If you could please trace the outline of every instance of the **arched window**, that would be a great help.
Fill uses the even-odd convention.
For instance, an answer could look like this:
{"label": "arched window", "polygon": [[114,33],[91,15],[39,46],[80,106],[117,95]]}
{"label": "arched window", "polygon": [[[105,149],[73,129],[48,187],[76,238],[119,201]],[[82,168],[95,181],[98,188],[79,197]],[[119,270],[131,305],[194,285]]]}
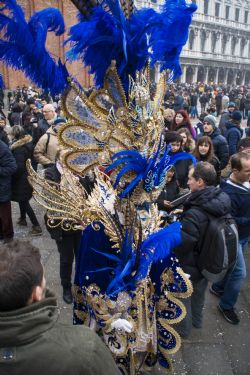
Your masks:
{"label": "arched window", "polygon": [[210,0],[204,0],[204,14],[207,15],[208,15],[209,1]]}
{"label": "arched window", "polygon": [[222,38],[222,54],[225,54],[226,50],[227,40],[227,35],[224,34]]}
{"label": "arched window", "polygon": [[204,52],[205,51],[206,39],[206,34],[205,30],[201,30],[201,37],[200,35],[201,41],[201,52]]}
{"label": "arched window", "polygon": [[216,33],[212,33],[211,40],[211,49],[213,53],[215,52],[216,48],[217,40]]}
{"label": "arched window", "polygon": [[235,54],[236,40],[236,38],[234,37],[232,37],[231,44],[231,55],[234,56]]}
{"label": "arched window", "polygon": [[193,50],[194,40],[195,36],[194,31],[195,30],[191,29],[189,35],[189,50]]}
{"label": "arched window", "polygon": [[243,57],[245,52],[245,48],[246,42],[245,38],[242,38],[240,44],[240,56]]}

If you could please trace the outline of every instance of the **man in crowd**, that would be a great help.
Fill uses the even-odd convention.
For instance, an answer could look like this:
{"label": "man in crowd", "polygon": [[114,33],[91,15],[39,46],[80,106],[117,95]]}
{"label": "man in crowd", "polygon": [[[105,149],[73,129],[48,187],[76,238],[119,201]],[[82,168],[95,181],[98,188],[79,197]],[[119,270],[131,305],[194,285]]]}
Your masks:
{"label": "man in crowd", "polygon": [[204,118],[203,124],[203,128],[204,134],[210,137],[212,141],[214,148],[215,155],[217,156],[220,162],[220,168],[223,169],[225,168],[229,160],[229,150],[227,141],[225,137],[221,135],[220,131],[216,126],[216,120],[214,116],[213,115],[209,115]]}
{"label": "man in crowd", "polygon": [[14,241],[7,246],[0,245],[0,375],[33,374],[40,375],[44,374],[49,375],[63,374],[72,375],[119,375],[119,371],[115,364],[110,352],[95,333],[85,326],[80,328],[73,326],[67,326],[58,322],[59,312],[55,295],[47,289],[39,250],[28,242]]}
{"label": "man in crowd", "polygon": [[188,184],[191,192],[190,196],[184,204],[184,210],[181,219],[182,227],[181,231],[182,239],[182,244],[174,250],[179,259],[181,266],[186,273],[190,275],[194,290],[191,297],[183,300],[187,310],[187,314],[185,318],[179,325],[178,330],[182,337],[185,338],[189,336],[192,326],[196,328],[201,328],[203,317],[202,311],[204,306],[205,294],[208,282],[203,276],[200,271],[197,264],[198,253],[201,253],[200,245],[203,241],[209,222],[208,214],[219,217],[230,212],[230,198],[218,188],[214,187],[216,180],[216,172],[213,166],[207,162],[199,162],[194,169],[192,166],[189,171]]}
{"label": "man in crowd", "polygon": [[39,163],[45,168],[49,167],[50,166],[55,163],[56,155],[58,151],[58,142],[57,133],[60,126],[67,121],[63,118],[58,117],[51,126],[46,132],[39,140],[34,150],[34,157],[37,163]]}
{"label": "man in crowd", "polygon": [[225,137],[228,143],[229,147],[229,154],[230,156],[236,153],[237,151],[237,146],[243,134],[243,131],[240,126],[242,118],[242,116],[241,112],[237,110],[232,113],[230,121],[226,122],[225,126],[227,130],[225,134]]}
{"label": "man in crowd", "polygon": [[51,104],[45,104],[42,110],[42,112],[44,116],[44,118],[40,119],[37,124],[35,122],[33,125],[34,128],[33,133],[33,141],[34,145],[36,145],[38,141],[42,136],[49,129],[52,124],[53,126],[55,119],[56,121],[57,115],[54,106]]}
{"label": "man in crowd", "polygon": [[12,219],[11,212],[11,177],[17,169],[16,162],[8,146],[4,142],[0,140],[0,239],[4,240],[5,243],[12,241],[14,235]]}
{"label": "man in crowd", "polygon": [[219,128],[221,132],[222,135],[224,136],[226,132],[226,124],[231,118],[232,113],[236,110],[236,104],[234,102],[230,102],[229,101],[227,110],[224,111],[221,116],[219,124]]}
{"label": "man in crowd", "polygon": [[232,324],[238,324],[240,320],[234,308],[238,298],[241,288],[246,277],[246,267],[244,257],[244,251],[250,238],[250,166],[250,155],[245,152],[240,152],[231,156],[231,168],[232,172],[229,178],[226,182],[222,182],[221,187],[224,192],[227,193],[231,200],[231,213],[237,223],[239,235],[239,244],[237,262],[232,272],[226,275],[223,280],[211,286],[210,292],[221,298],[218,307],[219,310],[227,321]]}

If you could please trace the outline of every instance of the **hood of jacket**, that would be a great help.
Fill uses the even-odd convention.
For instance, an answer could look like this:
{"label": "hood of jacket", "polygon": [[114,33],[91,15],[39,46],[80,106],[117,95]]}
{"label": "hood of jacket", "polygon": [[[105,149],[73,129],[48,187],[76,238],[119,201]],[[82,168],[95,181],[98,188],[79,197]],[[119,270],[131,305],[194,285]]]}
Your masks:
{"label": "hood of jacket", "polygon": [[212,139],[217,136],[221,135],[221,130],[219,128],[215,128],[213,132],[210,136]]}
{"label": "hood of jacket", "polygon": [[17,310],[4,312],[0,312],[0,347],[4,347],[21,345],[33,341],[37,337],[52,327],[56,323],[59,314],[55,295],[47,289],[46,292],[45,297],[42,301],[36,302]]}
{"label": "hood of jacket", "polygon": [[201,208],[209,214],[218,217],[230,213],[231,209],[231,202],[229,196],[220,189],[212,186],[192,193],[185,203],[184,206],[185,210],[197,207]]}
{"label": "hood of jacket", "polygon": [[234,123],[230,121],[226,122],[225,126],[227,129],[228,130],[235,128],[239,130],[241,134],[241,136],[243,135],[243,131],[239,126]]}
{"label": "hood of jacket", "polygon": [[13,150],[24,145],[28,145],[27,144],[32,142],[32,137],[30,135],[26,135],[20,139],[16,141],[10,146],[11,150]]}

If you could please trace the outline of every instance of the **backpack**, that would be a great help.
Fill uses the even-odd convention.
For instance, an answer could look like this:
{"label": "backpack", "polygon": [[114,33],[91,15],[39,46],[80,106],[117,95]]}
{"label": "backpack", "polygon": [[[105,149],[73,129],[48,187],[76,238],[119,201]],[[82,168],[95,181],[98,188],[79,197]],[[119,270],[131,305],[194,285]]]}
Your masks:
{"label": "backpack", "polygon": [[199,249],[199,253],[197,261],[197,265],[201,273],[208,281],[215,282],[222,280],[228,271],[233,269],[236,263],[238,244],[238,232],[236,223],[230,214],[218,217],[212,215],[205,213],[208,218],[208,225],[205,234],[198,245]]}

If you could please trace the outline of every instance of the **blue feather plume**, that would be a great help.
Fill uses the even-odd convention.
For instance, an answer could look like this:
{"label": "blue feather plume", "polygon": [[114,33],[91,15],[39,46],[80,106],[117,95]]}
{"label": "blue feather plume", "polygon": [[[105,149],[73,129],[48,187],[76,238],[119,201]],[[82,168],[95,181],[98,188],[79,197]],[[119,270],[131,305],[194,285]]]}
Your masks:
{"label": "blue feather plume", "polygon": [[[70,37],[66,42],[71,42],[71,49],[68,54],[69,59],[73,60],[78,58],[82,59],[85,64],[90,67],[90,72],[95,74],[95,81],[97,86],[103,86],[103,82],[106,70],[110,65],[112,60],[116,60],[117,70],[126,91],[128,90],[128,76],[135,78],[135,72],[141,70],[149,58],[151,57],[152,65],[159,61],[161,65],[161,70],[167,69],[171,69],[175,78],[182,73],[179,62],[180,51],[187,41],[188,33],[188,27],[191,21],[192,14],[197,8],[195,4],[186,4],[185,0],[166,0],[163,12],[159,14],[152,9],[143,9],[135,11],[129,19],[126,19],[123,14],[118,0],[103,0],[102,5],[95,7],[91,17],[81,17],[80,22],[70,29]],[[105,6],[109,8],[109,13],[104,10]]]}
{"label": "blue feather plume", "polygon": [[151,63],[153,66],[156,62],[160,63],[161,70],[170,69],[172,73],[172,79],[175,79],[182,74],[179,61],[181,52],[183,47],[186,43],[188,38],[188,31],[192,18],[193,13],[197,10],[197,6],[193,3],[189,3],[187,4],[185,0],[166,0],[161,17],[162,20],[161,27],[153,28],[150,40],[150,46],[152,47],[153,51],[151,58]]}
{"label": "blue feather plume", "polygon": [[162,156],[160,155],[161,145],[161,140],[156,151],[147,161],[145,156],[134,150],[127,150],[121,151],[113,155],[112,159],[114,160],[105,171],[108,172],[118,167],[122,167],[117,175],[114,187],[118,187],[117,186],[124,175],[129,172],[135,172],[136,174],[135,178],[127,185],[120,195],[121,198],[126,197],[140,181],[144,180],[144,185],[143,187],[145,191],[150,192],[157,187],[161,187],[165,180],[168,169],[172,167],[178,160],[191,159],[194,165],[196,165],[196,160],[194,156],[185,152],[181,152],[175,155],[169,155],[172,146],[166,146],[165,150]]}
{"label": "blue feather plume", "polygon": [[67,86],[67,79],[69,75],[64,64],[63,65],[59,59],[58,64],[49,54],[45,47],[47,32],[51,31],[60,36],[64,31],[64,22],[61,14],[58,9],[50,8],[34,13],[29,22],[26,22],[22,8],[17,3],[15,0],[10,0],[2,3],[6,4],[0,10],[0,29],[1,33],[0,46],[0,58],[5,63],[15,69],[23,71],[35,84],[47,91],[49,90],[52,94],[60,94]]}
{"label": "blue feather plume", "polygon": [[140,253],[139,262],[137,269],[135,268],[136,260],[136,252],[133,248],[133,229],[129,233],[127,230],[125,235],[122,248],[119,255],[110,254],[92,249],[92,250],[116,263],[114,267],[108,267],[97,269],[94,271],[88,271],[88,273],[93,272],[98,272],[107,270],[113,270],[114,276],[107,288],[106,293],[108,295],[116,295],[121,291],[127,289],[134,290],[138,282],[145,278],[148,274],[152,263],[156,263],[160,260],[164,262],[167,260],[173,249],[181,244],[181,223],[176,222],[152,234],[142,242],[141,248],[139,249]]}

